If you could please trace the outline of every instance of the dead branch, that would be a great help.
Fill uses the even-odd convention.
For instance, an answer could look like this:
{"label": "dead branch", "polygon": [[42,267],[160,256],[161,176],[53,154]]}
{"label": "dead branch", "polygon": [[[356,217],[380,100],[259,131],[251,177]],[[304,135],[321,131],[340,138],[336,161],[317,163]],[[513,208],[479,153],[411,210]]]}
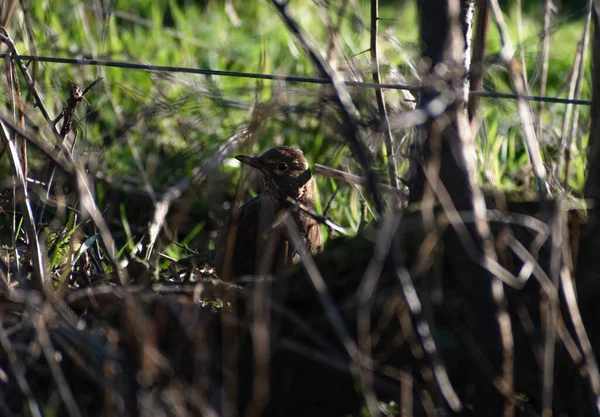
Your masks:
{"label": "dead branch", "polygon": [[514,92],[517,97],[517,104],[523,130],[524,136],[533,170],[537,180],[538,186],[538,192],[541,199],[546,199],[548,193],[546,179],[546,174],[539,147],[539,143],[535,133],[531,110],[528,103],[521,97],[528,94],[522,75],[523,70],[515,59],[514,54],[515,51],[510,40],[508,31],[505,24],[502,12],[497,0],[489,0],[490,7],[493,14],[503,47],[501,56],[506,63],[511,77]]}
{"label": "dead branch", "polygon": [[[376,87],[375,92],[380,114],[383,118],[385,127],[384,134],[388,165],[388,172],[391,188],[398,188],[396,157],[393,140],[393,135],[390,126],[387,113],[383,90]],[[371,26],[370,43],[371,61],[373,81],[376,84],[381,84],[377,43],[378,35],[378,0],[371,0]]]}

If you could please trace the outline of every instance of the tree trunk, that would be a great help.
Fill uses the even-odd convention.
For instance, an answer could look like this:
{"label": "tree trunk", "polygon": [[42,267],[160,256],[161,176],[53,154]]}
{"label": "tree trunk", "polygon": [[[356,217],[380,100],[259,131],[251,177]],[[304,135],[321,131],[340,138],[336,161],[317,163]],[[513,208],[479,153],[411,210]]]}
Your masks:
{"label": "tree trunk", "polygon": [[[410,202],[420,202],[424,212],[439,202],[447,216],[457,216],[457,211],[473,211],[476,222],[455,224],[446,246],[444,285],[458,289],[465,298],[466,306],[461,315],[475,342],[491,368],[492,375],[483,373],[482,366],[470,366],[475,370],[458,389],[462,389],[464,402],[471,405],[476,415],[512,415],[515,409],[495,385],[494,381],[499,381],[506,395],[512,395],[512,336],[510,320],[503,308],[504,299],[503,284],[484,267],[487,261],[496,257],[485,216],[486,210],[484,200],[475,180],[475,146],[468,122],[464,90],[470,60],[464,58],[467,50],[468,16],[469,0],[420,0],[419,4],[423,60],[431,65],[425,74],[419,107],[429,113],[429,120],[420,130],[411,155],[411,177]],[[466,240],[473,243],[470,252],[462,245]],[[442,105],[446,105],[445,111],[435,113]],[[456,380],[465,380],[464,375],[455,375]],[[502,317],[504,327],[499,326]]]}

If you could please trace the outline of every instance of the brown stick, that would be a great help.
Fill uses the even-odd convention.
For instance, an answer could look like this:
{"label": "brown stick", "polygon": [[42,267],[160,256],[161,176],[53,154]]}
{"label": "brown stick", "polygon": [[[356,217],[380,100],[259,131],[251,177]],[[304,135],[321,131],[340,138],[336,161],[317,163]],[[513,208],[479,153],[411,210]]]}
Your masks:
{"label": "brown stick", "polygon": [[[379,110],[385,124],[384,137],[387,154],[388,170],[390,185],[394,188],[398,188],[397,169],[394,150],[393,137],[390,127],[384,97],[384,91],[380,88],[376,88],[375,92]],[[370,40],[371,62],[373,82],[377,84],[381,84],[377,42],[378,32],[378,0],[371,0],[371,29]]]}
{"label": "brown stick", "polygon": [[[477,16],[476,31],[473,48],[473,53],[470,74],[470,87],[471,91],[481,90],[483,83],[483,68],[489,31],[490,13],[487,1],[480,1]],[[470,95],[468,102],[468,111],[469,119],[472,123],[476,116],[480,98],[475,95]],[[473,131],[473,134],[477,133]]]}
{"label": "brown stick", "polygon": [[[539,60],[541,64],[540,96],[544,96],[546,93],[548,74],[549,46],[550,48],[550,24],[552,9],[552,0],[546,0],[545,4],[544,19],[544,25],[542,37],[542,47]],[[537,110],[537,137],[541,139],[542,129],[542,117],[543,103],[538,101]]]}
{"label": "brown stick", "polygon": [[540,199],[546,200],[548,192],[546,181],[546,170],[544,166],[537,137],[535,132],[531,110],[528,104],[522,97],[527,94],[527,87],[524,82],[522,71],[514,56],[514,51],[504,19],[503,15],[497,0],[490,0],[489,4],[503,45],[501,55],[507,65],[512,81],[514,94],[517,96],[517,106],[523,129],[523,134],[531,163],[537,180]]}
{"label": "brown stick", "polygon": [[[348,173],[347,172],[332,168],[319,164],[314,164],[313,169],[314,173],[326,176],[334,179],[343,181],[353,185],[368,186],[368,180],[360,176]],[[391,187],[385,184],[377,182],[376,185],[380,192],[391,194],[404,200],[408,199],[408,194],[404,191],[400,189]]]}
{"label": "brown stick", "polygon": [[[589,37],[592,12],[592,1],[589,0],[587,7],[587,15],[585,23],[583,36],[581,41],[582,47],[582,53],[579,65],[576,88],[574,97],[576,98],[581,96],[582,82],[584,78],[586,55],[588,48],[590,35]],[[575,137],[579,118],[579,106],[575,106],[569,134],[565,148],[565,173],[563,186],[565,190],[568,190],[568,185],[572,143]]]}

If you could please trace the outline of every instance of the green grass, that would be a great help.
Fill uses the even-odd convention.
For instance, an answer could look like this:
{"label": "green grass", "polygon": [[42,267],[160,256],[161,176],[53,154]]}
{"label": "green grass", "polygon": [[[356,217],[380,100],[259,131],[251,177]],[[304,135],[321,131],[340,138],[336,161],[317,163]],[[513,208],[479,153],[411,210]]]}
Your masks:
{"label": "green grass", "polygon": [[[100,75],[104,80],[87,95],[89,104],[78,106],[79,132],[76,149],[83,159],[91,159],[98,170],[112,178],[141,178],[142,172],[158,192],[192,172],[241,127],[250,124],[252,105],[276,101],[284,106],[272,113],[251,152],[259,153],[277,144],[301,146],[311,163],[319,163],[354,172],[360,172],[338,130],[333,103],[322,103],[322,86],[272,82],[242,78],[154,72],[127,69],[40,63],[36,68],[36,81],[51,115],[57,115],[65,104],[70,79],[83,88]],[[234,2],[240,25],[235,25],[221,2],[161,1],[144,0],[112,2],[112,14],[90,8],[87,1],[73,0],[68,2],[32,1],[30,19],[34,39],[25,43],[21,29],[14,23],[7,28],[17,42],[20,52],[48,56],[85,57],[159,65],[316,77],[315,69],[268,1]],[[510,190],[535,187],[527,180],[527,156],[514,100],[482,99],[482,127],[477,138],[479,180],[483,184]],[[391,1],[380,10],[380,57],[385,82],[391,80],[391,70],[397,68],[410,83],[416,83],[407,68],[418,61],[418,20],[414,1],[398,8]],[[200,213],[188,230],[178,235],[187,244],[205,247],[212,245],[207,234],[216,227],[216,219],[227,215],[220,202],[233,198],[240,168],[225,163],[200,191],[194,207]],[[348,5],[347,18],[342,22],[332,61],[348,80],[353,76],[346,59],[367,81],[371,81],[369,62],[369,2],[361,1],[357,10]],[[552,36],[548,95],[555,95],[567,77],[583,27],[583,16],[570,21],[567,16],[558,22]],[[323,209],[336,189],[337,193],[327,214],[344,227],[357,232],[366,203],[355,188],[318,176],[319,209]],[[292,1],[288,9],[306,31],[312,44],[327,48],[329,28],[337,23],[340,1],[329,2],[330,8],[319,7],[320,2]],[[524,16],[524,46],[531,94],[539,93],[539,70],[536,65],[542,19],[537,11]],[[589,121],[588,110],[582,107],[569,184],[573,193],[580,196],[585,180],[585,144]],[[558,141],[556,131],[562,124],[564,105],[544,105],[543,121],[546,133],[542,143],[547,165],[553,166]],[[501,50],[497,31],[491,26],[488,50],[490,62],[485,74],[485,89],[510,92],[506,70],[492,58]],[[133,245],[142,235],[124,226],[137,220],[123,210],[118,214],[124,245]],[[376,108],[372,90],[357,94],[357,104],[365,117]],[[375,145],[374,168],[385,182],[387,170],[381,148]],[[510,9],[506,16],[513,42],[517,44],[516,10]],[[27,109],[32,124],[44,125],[35,108]],[[389,108],[398,108],[399,94],[388,91]],[[32,151],[31,164],[33,168],[45,165]],[[583,98],[589,97],[589,75],[583,84]],[[402,163],[399,175],[406,175],[407,163]],[[102,210],[102,192],[98,203]]]}

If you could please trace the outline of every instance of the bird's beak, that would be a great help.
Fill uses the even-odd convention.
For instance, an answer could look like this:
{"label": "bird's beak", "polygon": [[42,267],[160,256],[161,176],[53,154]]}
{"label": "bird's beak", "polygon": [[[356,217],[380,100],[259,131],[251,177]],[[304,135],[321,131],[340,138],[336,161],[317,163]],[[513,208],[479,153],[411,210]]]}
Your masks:
{"label": "bird's beak", "polygon": [[244,164],[245,164],[260,170],[260,171],[264,171],[265,167],[263,163],[260,161],[258,157],[251,156],[245,155],[237,155],[239,156],[235,156],[235,158]]}

